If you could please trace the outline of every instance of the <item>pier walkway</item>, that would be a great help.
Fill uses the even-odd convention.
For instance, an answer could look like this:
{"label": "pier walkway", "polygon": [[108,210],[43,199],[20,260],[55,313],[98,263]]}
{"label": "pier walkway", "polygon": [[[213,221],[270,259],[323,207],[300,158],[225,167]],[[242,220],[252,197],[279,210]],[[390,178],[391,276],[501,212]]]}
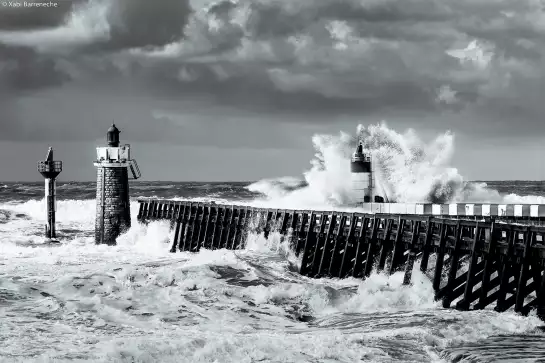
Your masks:
{"label": "pier walkway", "polygon": [[[365,278],[374,270],[390,273],[404,270],[404,284],[410,284],[415,260],[420,260],[420,270],[431,278],[437,299],[441,300],[445,308],[454,307],[459,310],[482,309],[491,306],[501,312],[512,308],[522,314],[528,314],[534,307],[541,318],[545,318],[545,226],[540,225],[545,218],[545,207],[525,205],[472,205],[470,214],[466,205],[437,205],[416,205],[408,207],[383,204],[381,212],[367,213],[350,213],[335,211],[313,211],[257,208],[253,207],[155,199],[139,199],[138,221],[145,223],[156,220],[169,220],[174,231],[171,252],[182,251],[198,252],[200,248],[215,249],[243,249],[248,233],[262,233],[267,239],[271,232],[276,232],[289,240],[290,245],[301,260],[300,274],[315,278],[321,277],[344,278],[348,277]],[[400,209],[394,215],[393,209]]]}

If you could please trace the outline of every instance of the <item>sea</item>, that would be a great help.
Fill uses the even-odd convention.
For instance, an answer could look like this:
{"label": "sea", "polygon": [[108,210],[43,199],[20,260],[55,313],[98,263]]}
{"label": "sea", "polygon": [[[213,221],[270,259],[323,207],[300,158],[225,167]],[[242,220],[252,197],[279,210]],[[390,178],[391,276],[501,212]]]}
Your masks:
{"label": "sea", "polygon": [[[234,362],[310,362],[315,363],[352,362],[545,362],[545,335],[542,331],[543,323],[533,313],[526,317],[511,312],[497,313],[491,309],[463,312],[443,308],[434,299],[431,280],[415,266],[412,286],[402,286],[403,272],[390,276],[373,272],[368,279],[311,279],[297,274],[299,260],[279,236],[272,234],[266,241],[261,235],[249,235],[245,251],[203,250],[197,253],[169,253],[171,231],[165,221],[142,225],[137,222],[138,197],[154,197],[255,205],[263,205],[267,200],[255,183],[151,182],[130,181],[132,228],[117,239],[117,246],[94,245],[94,231],[96,183],[92,182],[59,182],[57,186],[57,231],[60,244],[44,244],[45,203],[43,183],[0,183],[0,362]],[[545,183],[530,181],[485,182],[488,189],[497,191],[500,196],[519,195],[538,200],[545,196]],[[289,198],[283,198],[284,206],[289,206]]]}

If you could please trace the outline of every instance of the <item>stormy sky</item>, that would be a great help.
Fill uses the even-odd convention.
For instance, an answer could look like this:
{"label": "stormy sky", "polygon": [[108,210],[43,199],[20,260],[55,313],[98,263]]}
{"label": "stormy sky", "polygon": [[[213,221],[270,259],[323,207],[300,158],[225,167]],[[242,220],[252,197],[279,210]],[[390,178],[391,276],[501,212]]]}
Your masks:
{"label": "stormy sky", "polygon": [[282,175],[300,175],[313,155],[311,136],[316,133],[354,132],[358,123],[368,124],[386,120],[389,126],[399,131],[413,127],[425,140],[451,129],[456,136],[456,152],[453,163],[467,179],[545,179],[545,61],[545,1],[533,0],[229,0],[218,1],[198,0],[60,0],[48,7],[26,7],[0,2],[0,180],[41,180],[34,163],[45,156],[49,144],[55,148],[56,158],[65,162],[62,180],[95,180],[94,147],[104,143],[105,133],[113,119],[122,131],[122,142],[129,142],[146,180],[251,180]]}

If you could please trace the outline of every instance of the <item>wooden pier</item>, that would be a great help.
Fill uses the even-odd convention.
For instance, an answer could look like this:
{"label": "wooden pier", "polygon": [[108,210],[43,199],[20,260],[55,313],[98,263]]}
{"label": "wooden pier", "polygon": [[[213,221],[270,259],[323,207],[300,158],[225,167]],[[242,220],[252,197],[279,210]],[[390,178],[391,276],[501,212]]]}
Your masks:
{"label": "wooden pier", "polygon": [[141,199],[138,220],[145,223],[156,220],[170,220],[174,233],[171,252],[184,251],[197,252],[200,248],[213,249],[243,249],[248,233],[262,233],[266,239],[273,231],[288,239],[291,247],[301,259],[300,274],[315,278],[323,277],[340,278],[352,277],[365,278],[374,270],[389,273],[404,271],[404,283],[410,285],[414,262],[420,259],[420,270],[431,278],[437,299],[441,299],[444,308],[453,307],[460,310],[482,309],[493,305],[496,311],[503,312],[513,307],[515,311],[525,315],[535,308],[540,318],[545,319],[545,226],[515,223],[495,218],[456,219],[424,215],[346,213],[335,211],[311,211],[257,208],[242,206],[153,199]]}

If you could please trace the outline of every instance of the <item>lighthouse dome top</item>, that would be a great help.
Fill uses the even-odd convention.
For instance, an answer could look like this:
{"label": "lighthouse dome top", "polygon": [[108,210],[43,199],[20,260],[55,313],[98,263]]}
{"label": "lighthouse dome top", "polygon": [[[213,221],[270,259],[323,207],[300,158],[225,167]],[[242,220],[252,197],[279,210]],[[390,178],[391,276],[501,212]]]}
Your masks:
{"label": "lighthouse dome top", "polygon": [[113,123],[108,130],[107,135],[107,140],[108,146],[113,147],[118,147],[120,142],[119,133],[120,135],[120,130],[116,127],[114,123]]}

